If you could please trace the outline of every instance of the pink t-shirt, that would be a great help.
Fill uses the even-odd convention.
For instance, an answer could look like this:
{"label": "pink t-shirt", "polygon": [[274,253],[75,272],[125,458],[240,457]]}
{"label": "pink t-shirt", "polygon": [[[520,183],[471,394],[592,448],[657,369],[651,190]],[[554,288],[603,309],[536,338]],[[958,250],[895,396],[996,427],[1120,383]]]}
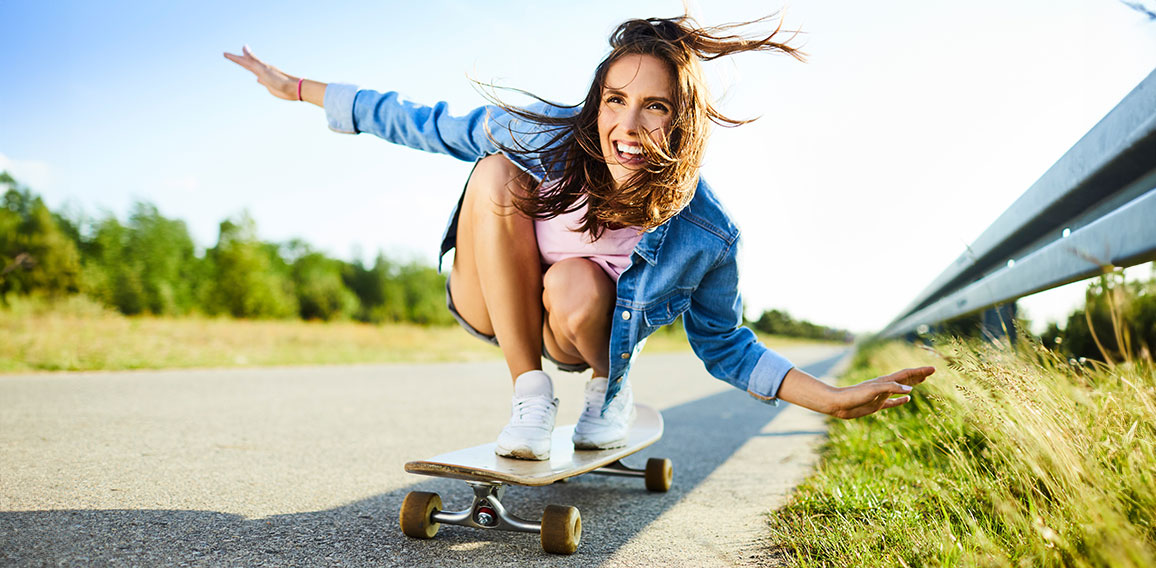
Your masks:
{"label": "pink t-shirt", "polygon": [[535,220],[535,229],[542,262],[547,265],[551,265],[562,260],[576,257],[589,259],[597,264],[616,282],[621,273],[631,265],[630,255],[644,233],[637,227],[605,230],[597,240],[591,242],[590,233],[572,230],[581,226],[587,209],[584,203],[578,210],[545,220]]}

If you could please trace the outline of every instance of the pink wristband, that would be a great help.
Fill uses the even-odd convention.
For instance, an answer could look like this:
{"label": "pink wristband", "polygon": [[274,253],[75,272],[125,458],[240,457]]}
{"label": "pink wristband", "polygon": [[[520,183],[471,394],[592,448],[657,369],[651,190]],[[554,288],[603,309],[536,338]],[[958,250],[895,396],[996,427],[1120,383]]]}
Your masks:
{"label": "pink wristband", "polygon": [[299,79],[297,90],[298,101],[302,101],[302,86],[304,79],[302,78],[303,79]]}

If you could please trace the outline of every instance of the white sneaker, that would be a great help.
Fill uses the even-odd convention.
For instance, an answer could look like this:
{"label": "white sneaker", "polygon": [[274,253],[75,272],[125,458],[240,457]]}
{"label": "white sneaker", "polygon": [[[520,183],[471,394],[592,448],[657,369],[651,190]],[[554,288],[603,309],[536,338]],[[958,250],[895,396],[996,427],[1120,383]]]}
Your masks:
{"label": "white sneaker", "polygon": [[[510,420],[498,437],[495,453],[500,456],[532,460],[549,460],[551,440],[559,400],[552,396],[552,385],[544,390],[550,394],[542,394],[541,390],[528,394],[516,382]],[[550,379],[543,373],[544,380],[548,383]]]}
{"label": "white sneaker", "polygon": [[603,414],[602,411],[608,379],[604,378],[594,378],[588,381],[585,391],[585,408],[576,425],[572,439],[576,449],[587,450],[609,449],[625,446],[628,438],[629,429],[635,418],[635,411],[630,383],[626,381]]}

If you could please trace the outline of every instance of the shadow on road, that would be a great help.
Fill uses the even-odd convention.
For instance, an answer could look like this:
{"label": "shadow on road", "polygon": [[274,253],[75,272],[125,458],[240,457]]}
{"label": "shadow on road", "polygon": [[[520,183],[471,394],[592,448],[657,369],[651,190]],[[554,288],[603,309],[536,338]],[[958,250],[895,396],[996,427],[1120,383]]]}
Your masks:
{"label": "shadow on road", "polygon": [[[23,512],[0,512],[0,565],[261,565],[426,566],[471,565],[515,566],[530,563],[563,566],[588,566],[608,559],[612,554],[691,491],[776,416],[782,408],[758,403],[735,389],[662,410],[667,429],[662,440],[628,462],[644,462],[646,456],[670,457],[675,464],[674,488],[667,494],[646,494],[639,479],[584,476],[568,483],[539,488],[510,487],[505,501],[521,516],[532,519],[550,503],[575,505],[582,511],[584,530],[578,555],[556,558],[541,551],[535,535],[444,527],[433,541],[412,540],[400,534],[398,512],[406,493],[415,490],[440,492],[448,508],[460,508],[469,502],[470,491],[460,482],[431,478],[391,492],[328,510],[255,519],[211,511],[167,510],[58,510]],[[809,373],[823,376],[843,355],[806,366]],[[785,437],[799,432],[780,432],[772,435]]]}

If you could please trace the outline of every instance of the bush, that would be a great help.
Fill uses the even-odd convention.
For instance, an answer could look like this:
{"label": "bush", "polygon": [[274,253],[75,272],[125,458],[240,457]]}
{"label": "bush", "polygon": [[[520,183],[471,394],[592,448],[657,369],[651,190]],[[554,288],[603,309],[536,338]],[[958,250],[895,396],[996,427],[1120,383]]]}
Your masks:
{"label": "bush", "polygon": [[1046,346],[1058,349],[1069,357],[1092,359],[1108,362],[1142,359],[1151,360],[1156,343],[1156,276],[1144,281],[1126,281],[1122,271],[1113,271],[1090,282],[1087,288],[1085,307],[1070,315],[1063,330],[1053,322],[1040,339]]}

